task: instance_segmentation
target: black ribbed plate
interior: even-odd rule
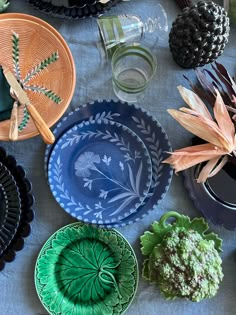
[[[18,227],[20,221],[21,207],[20,196],[18,188],[16,183],[13,177],[8,169],[0,162],[0,256],[9,244],[13,238],[15,234]]]
[[[9,245],[0,256],[0,270],[2,270],[6,262],[10,262],[14,260],[16,255],[16,252],[22,250],[24,246],[24,239],[29,236],[31,230],[30,223],[34,217],[34,213],[32,209],[34,202],[34,198],[31,192],[31,182],[27,179],[25,171],[23,167],[17,164],[16,159],[12,156],[7,154],[4,148],[0,147],[0,161],[11,173],[17,185],[20,194],[21,206],[21,212],[19,225],[15,235],[11,241]]]
[[[70,1],[64,0],[66,1],[42,0],[27,0],[27,2],[37,9],[45,13],[55,17],[70,19],[80,19],[95,16],[102,14],[116,4],[122,0],[108,0],[108,2],[103,4],[98,1],[100,0],[88,0]]]

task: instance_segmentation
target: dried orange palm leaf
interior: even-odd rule
[[[171,152],[171,156],[162,162],[169,164],[174,168],[176,172],[178,172],[191,167],[202,162],[204,162],[217,157],[218,158],[227,153],[227,151],[216,147],[210,143],[206,143],[206,144],[191,146],[177,150],[173,152]]]
[[[218,124],[218,125],[222,132],[228,140],[228,142],[233,144],[232,151],[234,147],[235,128],[227,109],[220,94],[218,90],[216,91],[217,95],[214,108],[214,115]]]
[[[228,155],[225,155],[221,161],[211,172],[208,177],[212,177],[216,175],[224,166],[228,161],[229,159]]]
[[[184,128],[200,138],[215,145],[219,147],[228,147],[228,142],[215,122],[209,120],[201,116],[196,116],[186,113],[181,112],[177,110],[171,109],[167,110],[171,116],[181,124]]]
[[[189,106],[192,109],[196,111],[203,116],[207,117],[208,119],[212,120],[212,117],[210,113],[205,105],[201,99],[197,94],[186,88],[182,86],[179,86],[177,87],[181,95],[184,100]]]
[[[190,156],[193,155],[199,155],[199,152],[201,152],[201,155],[220,155],[227,154],[228,152],[227,150],[223,149],[220,148],[214,145],[209,143],[205,143],[205,144],[196,145],[187,147],[180,149],[178,149],[173,152],[167,152],[173,155],[186,155],[186,154]]]
[[[197,181],[198,183],[205,182],[209,176],[211,172],[217,164],[219,160],[221,157],[219,156],[217,157],[216,157],[212,159],[210,159],[207,163],[202,169],[198,177]]]
[[[193,92],[181,87],[179,89],[182,96],[190,108],[180,108],[180,110],[176,110],[172,109],[168,110],[172,117],[178,121],[184,128],[209,143],[180,149],[170,153],[170,157],[163,161],[163,163],[168,163],[178,172],[200,163],[208,161],[199,174],[198,182],[204,182],[210,176],[214,176],[224,165],[227,162],[229,154],[234,154],[236,157],[236,140],[235,127],[231,120],[225,104],[218,91],[216,91],[216,100],[214,108],[214,114],[216,121],[214,121],[206,107],[202,101],[199,101],[198,97]],[[224,156],[222,160],[220,162],[221,156]]]
[[[163,163],[167,163],[171,165],[174,168],[175,172],[176,173],[177,173],[184,170],[203,162],[216,158],[216,155],[201,155],[200,151],[198,155],[191,156],[187,155],[181,155],[174,156],[176,155],[171,155],[170,157],[163,161]]]

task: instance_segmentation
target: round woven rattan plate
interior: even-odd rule
[[[36,108],[50,128],[63,114],[69,105],[74,91],[76,78],[74,61],[69,48],[62,36],[51,26],[42,20],[33,16],[22,14],[9,13],[0,16],[0,63],[8,66],[15,75],[18,81],[26,92],[31,102]],[[26,139],[38,135],[38,132],[25,107],[21,105],[18,110],[19,122],[19,140]],[[9,130],[9,119],[0,123],[0,140],[9,140],[8,136]]]

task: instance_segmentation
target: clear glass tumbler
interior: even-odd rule
[[[130,43],[135,41],[139,41],[143,38],[149,33],[155,34],[156,39],[162,36],[168,32],[168,22],[166,13],[164,9],[160,4],[156,4],[154,7],[153,17],[148,17],[145,21],[139,16],[130,14],[126,15],[110,16],[101,16],[97,21],[100,37],[102,44],[107,56],[110,58],[116,49],[116,48],[125,43]]]
[[[143,46],[136,44],[129,45],[125,45],[118,47],[112,57],[111,63],[112,67],[112,74],[113,88],[114,92],[119,99],[130,103],[134,103],[144,96],[144,93],[155,73],[156,72],[157,64],[156,58],[149,49]]]

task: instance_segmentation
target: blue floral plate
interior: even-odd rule
[[[50,158],[48,172],[50,188],[57,202],[69,213],[76,218],[85,222],[100,224],[116,223],[136,211],[143,202],[148,193],[151,183],[152,173],[151,160],[148,151],[141,139],[131,130],[127,127],[115,122],[109,120],[105,121],[87,121],[73,127],[66,132],[57,142],[53,150]]]
[[[145,199],[145,201],[136,211],[120,222],[109,225],[106,227],[115,227],[124,226],[139,221],[151,211],[155,209],[164,197],[169,187],[173,172],[171,168],[168,164],[162,164],[161,161],[169,156],[165,151],[172,151],[168,138],[164,130],[157,120],[156,120],[145,110],[135,105],[130,105],[127,103],[111,100],[105,100],[101,101],[96,101],[79,107],[60,120],[53,132],[57,141],[63,133],[75,125],[84,121],[115,121],[127,126],[136,133],[146,146],[149,152],[152,164],[152,177],[151,186],[148,195]],[[45,155],[44,163],[46,176],[47,176],[48,162],[55,143],[54,145],[47,145]]]

